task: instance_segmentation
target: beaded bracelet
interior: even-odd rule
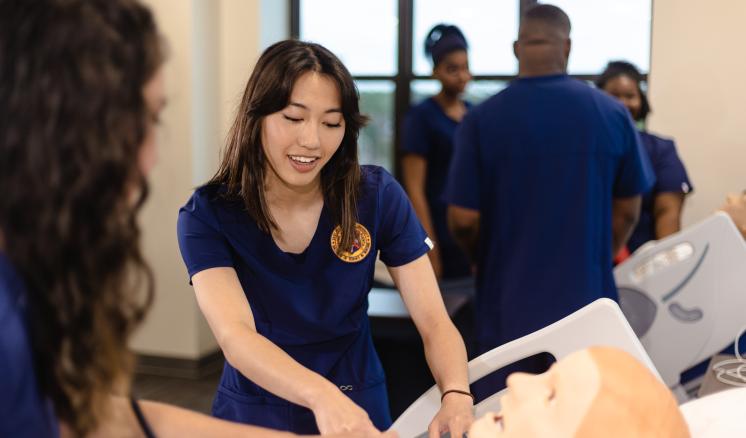
[[[441,403],[442,403],[445,396],[450,393],[455,393],[459,394],[466,395],[472,398],[472,403],[476,402],[475,401],[475,398],[473,394],[467,391],[464,391],[456,389],[451,389],[443,392],[441,396]]]

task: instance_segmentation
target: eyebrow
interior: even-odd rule
[[[306,110],[310,109],[307,106],[300,103],[294,102],[290,102],[288,106],[292,106],[301,108],[302,109]],[[342,113],[342,110],[339,108],[333,108],[325,111],[325,113]]]

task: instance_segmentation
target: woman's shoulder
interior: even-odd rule
[[[640,136],[645,147],[648,152],[650,158],[654,163],[664,161],[673,156],[677,156],[678,154],[674,140],[671,138],[664,137],[656,134],[645,131],[641,131]]]
[[[204,221],[212,221],[223,212],[234,209],[237,205],[242,206],[241,202],[230,199],[227,195],[228,192],[226,186],[221,184],[207,184],[197,187],[184,205],[180,209],[180,215],[185,213],[198,218]]]
[[[432,97],[427,97],[412,106],[409,110],[407,114],[411,117],[427,117],[437,111],[438,105]]]
[[[402,196],[406,196],[403,189],[400,184],[392,174],[383,167],[375,165],[362,165],[361,170],[360,199],[363,203],[366,200],[373,200],[378,204],[392,202]]]
[[[675,148],[675,143],[673,138],[659,135],[659,134],[646,131],[640,131],[640,135],[642,139],[645,143],[653,146],[658,149],[666,149]]]
[[[382,166],[374,165],[361,165],[361,188],[362,190],[374,188],[378,189],[382,186],[389,184],[395,180],[392,174]]]

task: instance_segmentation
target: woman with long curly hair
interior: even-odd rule
[[[127,399],[133,360],[126,344],[134,328],[142,321],[153,297],[153,277],[140,251],[137,215],[147,195],[146,176],[154,164],[155,126],[164,103],[161,42],[151,12],[134,0],[0,0],[0,265],[0,437],[92,436],[258,436],[273,437],[287,434],[230,423],[162,404]]]
[[[373,345],[367,313],[367,304],[377,252],[386,264],[423,339],[427,361],[443,395],[441,408],[429,426],[431,438],[449,429],[452,436],[461,436],[472,419],[465,346],[446,312],[428,256],[431,244],[402,188],[386,170],[376,166],[359,166],[356,139],[365,119],[360,113],[357,90],[351,75],[337,57],[319,44],[290,40],[273,44],[261,55],[247,83],[219,170],[212,180],[197,190],[179,213],[178,230],[180,248],[200,306],[227,359],[212,411],[216,417],[301,433],[336,433],[349,430],[370,433],[391,426],[384,373]]]

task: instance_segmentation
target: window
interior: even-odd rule
[[[354,76],[361,95],[361,110],[372,118],[360,137],[360,161],[364,164],[379,164],[397,174],[397,154],[401,121],[411,105],[439,91],[439,84],[430,77],[431,63],[424,53],[423,40],[433,25],[443,22],[460,26],[470,45],[470,67],[475,78],[467,89],[465,98],[475,104],[504,88],[517,72],[517,64],[512,51],[512,44],[517,34],[521,10],[536,4],[537,0],[404,0],[291,0],[291,32],[294,37],[320,43],[334,52],[345,64]],[[587,80],[593,80],[610,60],[623,59],[633,62],[645,73],[649,70],[651,0],[551,0],[571,17],[573,48],[568,69],[571,74]]]
[[[614,60],[626,60],[633,63],[644,73],[648,73],[650,60],[650,45],[652,0],[626,0],[622,1],[606,0],[552,0],[551,3],[563,9],[572,20],[572,48],[568,68],[569,74],[584,75],[597,75],[603,70],[608,62]]]
[[[308,0],[300,2],[300,39],[320,43],[337,55],[354,76],[363,75],[392,76],[396,74],[397,66],[397,0]]]
[[[474,75],[514,75],[517,70],[517,63],[512,51],[512,43],[517,35],[519,18],[519,3],[514,1],[476,0],[455,2],[451,0],[414,0],[413,21],[413,72],[419,76],[430,76],[432,69],[431,60],[424,54],[424,40],[431,28],[437,24],[444,22],[457,25],[464,33],[469,45],[470,69]]]

